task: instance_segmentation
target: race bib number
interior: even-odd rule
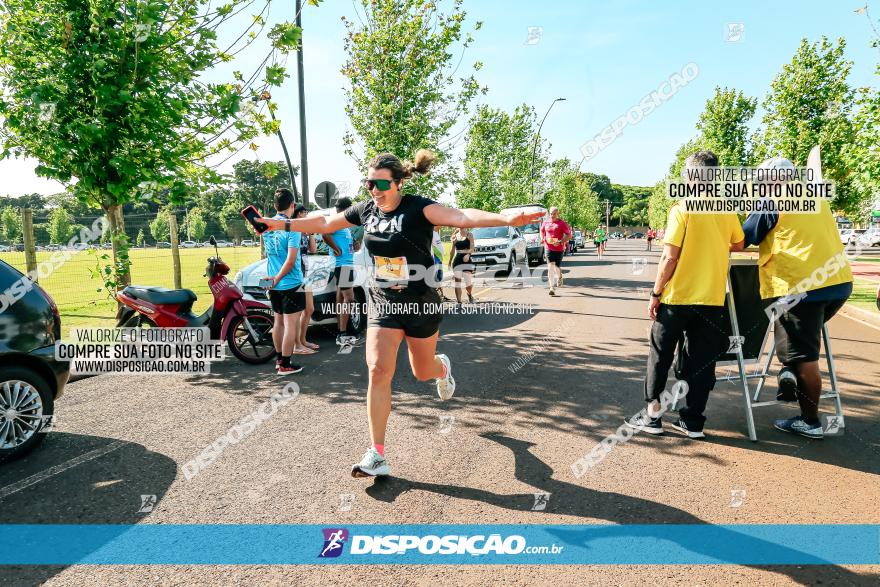
[[[401,257],[389,258],[376,255],[374,258],[375,268],[375,275],[377,279],[400,282],[407,282],[409,278],[409,272],[407,262],[405,257]]]

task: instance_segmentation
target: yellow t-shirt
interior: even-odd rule
[[[729,256],[729,245],[743,241],[745,237],[737,216],[733,214],[687,214],[679,204],[670,208],[664,242],[681,248],[681,252],[674,274],[666,286],[660,299],[661,303],[672,305],[697,305],[724,306]]]
[[[761,296],[763,300],[796,293],[806,292],[853,281],[852,273],[839,237],[829,203],[821,199],[819,214],[792,214],[780,213],[777,224],[760,244],[759,268]]]

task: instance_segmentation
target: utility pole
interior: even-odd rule
[[[606,216],[606,222],[605,224],[606,228],[606,232],[611,229],[610,228],[609,220],[610,214],[610,208],[611,204],[610,200],[606,199],[605,201],[604,199],[606,210],[605,214]]]
[[[533,202],[535,198],[534,181],[534,170],[537,148],[541,130],[546,119],[555,103],[559,101],[564,101],[567,99],[559,97],[553,101],[545,114],[538,128],[534,143],[530,169],[531,194]]]
[[[295,201],[301,201],[295,185],[294,179],[295,173],[289,155],[288,151],[279,126],[279,130],[277,132],[288,169],[289,175],[289,181]],[[271,100],[271,94],[267,91],[263,91],[260,96],[256,96],[251,99],[255,102]],[[270,104],[268,109],[272,121],[275,122],[276,120],[271,104]]]
[[[307,151],[306,128],[304,80],[303,55],[303,39],[301,36],[299,49],[297,53],[298,87],[301,154],[301,180],[303,204],[308,209],[309,190],[308,183],[308,162]],[[295,0],[295,8],[296,12],[295,23],[298,28],[302,29],[301,19],[302,5],[302,0]]]

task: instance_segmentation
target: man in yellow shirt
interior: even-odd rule
[[[661,415],[668,406],[661,406],[660,398],[665,386],[677,343],[683,338],[684,379],[688,386],[686,398],[687,406],[681,409],[676,423],[671,426],[692,438],[704,438],[705,409],[709,394],[715,384],[715,363],[728,349],[726,330],[725,288],[730,250],[743,250],[744,236],[736,214],[688,213],[680,203],[670,209],[664,240],[664,245],[649,305],[649,316],[654,322],[651,329],[649,354],[644,392],[648,408],[626,421],[627,426],[653,434],[663,433]],[[716,167],[719,159],[710,151],[699,151],[686,160],[686,168]]]
[[[759,276],[762,299],[775,301],[784,296],[787,302],[776,306],[786,311],[779,316],[775,326],[777,358],[784,366],[779,375],[777,400],[800,401],[801,415],[788,419],[776,420],[774,425],[777,429],[816,439],[823,439],[824,433],[817,413],[822,384],[819,363],[820,340],[823,325],[842,307],[852,292],[853,277],[836,229],[836,224],[827,201],[821,200],[818,213],[761,212],[749,215],[743,226],[748,244],[759,244]],[[782,158],[772,158],[761,164],[763,169],[794,169],[793,162]]]

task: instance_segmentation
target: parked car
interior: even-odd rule
[[[636,232],[631,234],[627,237],[630,239],[642,239],[645,237],[644,233],[640,232]]]
[[[0,463],[22,456],[42,442],[51,425],[55,412],[55,401],[63,392],[69,376],[70,363],[56,360],[54,343],[61,337],[61,323],[58,309],[51,297],[38,285],[27,279],[21,272],[0,260],[0,291],[6,292],[6,298],[1,302],[0,319]]]
[[[866,230],[858,239],[858,243],[862,246],[868,246],[872,247],[876,246],[880,246],[880,227],[873,227]]]
[[[580,248],[585,246],[585,241],[583,232],[579,230],[574,230],[574,236],[575,246]]]
[[[545,260],[544,248],[540,238],[540,230],[541,222],[525,225],[519,228],[526,244],[526,259],[529,264],[535,263],[540,264]],[[531,212],[540,211],[547,215],[547,209],[543,206],[536,204],[526,204],[512,207],[500,210],[500,213],[508,215],[516,214],[522,212]]]
[[[250,247],[259,246],[259,242],[250,239],[246,239],[241,241],[240,246],[246,247]]]
[[[156,247],[159,248],[171,248],[171,243],[169,242],[164,241],[160,241],[156,243]]]
[[[8,246],[4,245],[0,245],[0,252],[10,252],[11,250],[12,249]]]
[[[227,248],[235,246],[232,242],[223,240],[217,240],[216,242],[216,246],[220,248]]]
[[[473,229],[474,245],[474,252],[471,256],[471,262],[478,268],[482,266],[498,268],[502,268],[510,273],[517,264],[526,262],[528,255],[526,241],[517,228],[503,226],[501,227],[485,227]]]
[[[315,309],[310,321],[310,325],[325,325],[336,324],[336,316],[334,312],[336,299],[336,288],[331,279],[335,265],[335,259],[328,254],[328,247],[317,234],[317,253],[305,255],[306,269],[306,276],[313,293]],[[354,292],[356,303],[352,306],[353,312],[350,317],[352,329],[359,333],[366,328],[365,304],[368,298],[368,278],[372,261],[362,246],[354,255],[354,265],[355,281]],[[233,282],[244,292],[245,298],[269,304],[268,296],[265,290],[259,286],[260,280],[267,276],[267,259],[262,259],[244,267],[235,276]],[[318,215],[330,216],[336,213],[335,207],[310,212],[309,216]],[[352,229],[357,240],[359,231]]]
[[[843,229],[839,229],[840,242],[845,245],[850,244],[853,233],[854,235],[854,230],[845,228]]]
[[[188,240],[186,240],[179,243],[179,247],[182,248],[197,248],[199,244],[194,241]]]

